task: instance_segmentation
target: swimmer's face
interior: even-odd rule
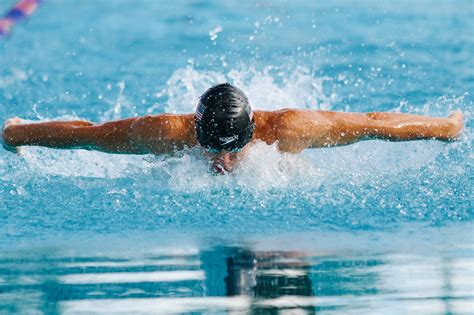
[[[205,150],[204,153],[210,164],[211,168],[215,173],[220,174],[224,174],[228,172],[232,172],[243,158],[245,154],[249,147],[248,143],[244,148],[238,152],[232,152],[224,150],[217,153],[209,152]]]

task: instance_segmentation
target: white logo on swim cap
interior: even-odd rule
[[[235,136],[225,137],[219,137],[220,145],[226,145],[238,139],[238,135],[233,135]]]
[[[206,107],[202,102],[201,100],[200,100],[197,108],[195,113],[195,117],[197,121],[201,121],[202,119],[202,117],[206,108]]]

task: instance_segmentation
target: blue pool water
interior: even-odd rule
[[[474,240],[472,122],[474,95],[474,3],[470,1],[371,1],[318,3],[309,1],[124,1],[46,1],[26,23],[16,25],[10,38],[0,41],[0,121],[13,116],[36,120],[85,119],[97,122],[147,114],[192,112],[201,93],[210,86],[227,80],[245,90],[254,108],[270,110],[288,107],[348,111],[395,111],[444,117],[457,108],[465,114],[465,131],[459,142],[418,141],[403,143],[368,141],[345,147],[307,151],[297,156],[278,153],[273,146],[255,145],[241,168],[229,176],[212,176],[198,149],[181,152],[172,157],[110,155],[98,152],[56,150],[32,147],[23,148],[20,157],[0,149],[0,314],[177,313],[260,313],[295,312],[399,314],[468,314],[474,312]],[[0,1],[0,12],[6,11],[15,1]]]

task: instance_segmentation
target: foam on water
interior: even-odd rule
[[[373,142],[346,147],[321,150],[307,150],[302,156],[278,153],[274,146],[258,144],[253,148],[243,165],[236,171],[235,176],[242,187],[266,189],[284,186],[298,181],[302,183],[314,183],[314,180],[335,172],[344,173],[358,173],[361,177],[370,170],[386,171],[420,167],[436,157],[445,145],[438,142],[419,142],[407,144],[377,143],[377,152],[373,152]],[[268,67],[261,72],[252,68],[245,70],[231,70],[227,74],[211,71],[199,71],[190,66],[183,69],[178,69],[167,82],[167,86],[157,96],[166,100],[165,112],[178,113],[188,113],[194,111],[198,98],[208,87],[218,83],[228,81],[236,84],[246,91],[255,109],[274,110],[288,107],[294,108],[331,109],[331,102],[337,97],[333,95],[325,96],[322,85],[325,79],[315,78],[306,70],[300,67],[286,75],[283,69]],[[22,148],[22,156],[27,166],[36,172],[46,175],[59,175],[69,177],[84,177],[117,178],[130,176],[134,171],[146,175],[152,167],[157,178],[162,178],[170,174],[170,187],[188,189],[190,180],[197,178],[206,178],[205,182],[200,181],[195,185],[197,189],[205,187],[221,179],[210,174],[202,156],[198,150],[191,150],[178,154],[174,157],[159,158],[135,156],[113,155],[81,150],[73,151],[53,150],[41,148]],[[104,114],[104,120],[124,118],[121,109],[126,99],[124,94],[125,82],[118,83],[120,90],[116,101]],[[79,119],[75,116],[62,116],[53,120],[68,120]],[[149,112],[154,112],[155,108],[151,106]],[[258,174],[256,182],[252,174]],[[403,151],[407,146],[411,149]]]
[[[167,87],[156,94],[158,98],[166,101],[165,111],[172,113],[188,113],[194,111],[199,97],[208,87],[224,82],[231,82],[244,90],[254,108],[258,109],[271,110],[286,108],[330,109],[332,103],[336,98],[336,94],[325,95],[322,83],[330,78],[320,78],[313,76],[305,66],[292,69],[285,67],[266,66],[260,71],[252,67],[242,66],[238,69],[233,69],[225,73],[213,71],[199,71],[191,65],[185,68],[176,70],[167,82]],[[161,103],[148,109],[149,113],[161,107]]]
[[[444,117],[458,107],[466,116],[466,129],[461,140],[454,143],[419,141],[403,143],[368,141],[344,147],[308,150],[299,155],[281,154],[272,146],[256,143],[238,170],[225,176],[214,176],[198,148],[179,152],[172,156],[114,155],[82,150],[72,151],[25,147],[19,157],[0,150],[0,202],[4,209],[0,214],[2,242],[9,245],[13,239],[29,240],[71,232],[76,239],[83,230],[85,235],[148,230],[207,231],[217,235],[230,232],[293,231],[376,229],[384,230],[414,221],[436,226],[455,221],[473,221],[472,199],[472,94],[472,69],[469,56],[473,46],[468,30],[472,28],[470,1],[433,6],[428,2],[382,2],[375,6],[372,2],[324,4],[319,2],[293,1],[291,5],[275,0],[271,5],[209,2],[196,4],[180,1],[165,4],[144,1],[137,5],[126,2],[76,3],[62,4],[52,1],[30,21],[15,30],[15,36],[0,44],[2,66],[0,70],[0,115],[3,120],[15,115],[36,120],[84,119],[99,121],[149,114],[193,112],[199,96],[211,85],[227,81],[237,85],[247,93],[254,109],[273,110],[285,107],[353,111],[396,111]],[[127,23],[124,12],[147,23]],[[74,16],[83,23],[69,23]]]
[[[325,95],[322,83],[329,78],[317,78],[310,74],[308,69],[300,67],[290,72],[270,66],[258,71],[254,68],[237,70],[233,69],[226,73],[211,71],[201,71],[189,66],[185,68],[176,70],[167,82],[167,86],[157,94],[158,100],[166,101],[165,105],[158,103],[148,108],[150,113],[162,112],[157,108],[164,108],[164,112],[177,113],[189,113],[194,111],[199,96],[210,86],[224,82],[230,82],[242,88],[248,96],[255,109],[272,110],[289,108],[331,109],[333,103],[337,98],[335,94]],[[444,150],[447,145],[436,141],[402,143],[389,143],[377,141],[372,141],[346,147],[317,150],[308,150],[300,156],[278,153],[274,146],[258,144],[250,151],[250,155],[236,173],[238,175],[257,172],[262,175],[274,172],[280,177],[286,178],[296,171],[294,178],[302,176],[297,170],[302,170],[306,174],[324,174],[327,169],[333,171],[337,168],[342,172],[354,171],[361,174],[370,170],[396,170],[401,171],[426,165]],[[200,176],[207,173],[207,167],[198,167],[204,164],[198,150],[189,150],[172,158],[157,158],[137,156],[113,155],[81,150],[71,151],[24,147],[21,155],[28,166],[41,173],[53,175],[116,178],[129,176],[131,169],[141,169],[145,174],[153,164],[157,169],[174,168],[169,173],[188,173],[193,169]],[[452,109],[462,107],[463,96],[456,98],[444,97],[427,104],[421,109],[403,102],[393,110],[425,114],[446,115]],[[124,93],[125,82],[118,82],[119,89],[117,100],[110,104],[111,108],[102,115],[104,120],[125,118],[127,113],[122,112],[123,103],[129,104]],[[61,116],[51,120],[67,120],[80,119],[76,116]],[[277,178],[273,178],[259,186],[265,187]],[[185,165],[190,165],[191,169],[179,170]],[[466,130],[465,141],[469,136],[470,130]],[[216,181],[216,176],[210,176],[211,181]],[[470,111],[464,111],[469,120]],[[179,180],[180,176],[173,176],[173,180]],[[455,143],[448,146],[460,146]]]
[[[344,147],[308,150],[298,155],[279,153],[275,147],[256,142],[238,169],[232,174],[217,176],[212,173],[199,148],[185,150],[170,156],[113,155],[83,150],[70,151],[31,147],[23,147],[20,156],[9,155],[3,160],[0,175],[11,198],[41,195],[47,190],[61,189],[70,194],[77,193],[100,209],[104,217],[92,225],[82,222],[95,214],[81,204],[61,198],[55,201],[65,207],[81,207],[83,217],[67,218],[66,227],[73,223],[75,228],[105,231],[119,227],[125,230],[139,226],[143,229],[161,227],[207,230],[246,231],[285,229],[297,231],[315,227],[344,229],[369,228],[387,228],[401,224],[405,221],[425,221],[438,225],[454,220],[471,221],[474,215],[470,206],[468,176],[472,171],[470,112],[462,98],[443,97],[425,105],[422,111],[403,102],[397,110],[426,114],[447,115],[446,108],[461,108],[467,115],[467,127],[462,140],[454,143],[444,143],[436,141],[421,141],[398,143],[367,141]],[[268,67],[259,72],[254,67],[234,69],[224,73],[197,69],[191,65],[174,72],[157,95],[157,104],[148,107],[150,113],[168,112],[177,113],[192,113],[201,93],[211,85],[227,81],[238,85],[246,91],[255,109],[275,110],[284,107],[320,109],[331,109],[338,96],[331,93],[326,93],[323,84],[330,79],[317,77],[307,69],[299,67],[295,69]],[[126,81],[118,84],[118,95],[103,115],[103,119],[124,118],[134,108],[127,99]],[[128,213],[120,216],[115,215],[121,208]],[[78,119],[74,115],[54,119]],[[46,219],[45,226],[54,224]],[[263,219],[265,227],[260,226]]]
[[[210,86],[226,81],[234,83],[246,91],[255,109],[273,110],[288,107],[317,109],[330,107],[331,98],[324,95],[322,83],[325,79],[313,78],[307,69],[299,68],[287,75],[283,71],[272,67],[266,67],[262,72],[254,69],[231,70],[226,74],[210,71],[199,71],[190,66],[175,71],[168,81],[166,88],[157,94],[158,100],[166,100],[165,112],[178,113],[188,113],[194,111],[199,96]],[[210,174],[202,156],[197,149],[169,158],[157,158],[136,156],[110,155],[98,152],[53,150],[41,148],[22,148],[22,156],[28,167],[37,172],[45,175],[78,176],[106,178],[128,177],[133,169],[141,169],[142,173],[147,173],[152,163],[155,170],[155,176],[163,177],[156,173],[159,169],[164,174],[172,174],[171,187],[189,186],[189,174],[194,177],[205,178],[210,182],[216,182],[216,177]],[[246,165],[239,174],[251,173],[261,169],[262,174],[268,174],[273,171],[284,178],[291,176],[291,169],[307,169],[312,167],[299,157],[277,153],[274,147],[268,147],[258,144],[247,159]],[[124,93],[125,83],[121,82],[117,84],[120,89],[117,99],[103,115],[103,120],[123,118],[127,116],[122,111],[123,104],[129,104]],[[150,107],[148,113],[156,112],[158,108],[164,108],[161,103]],[[60,120],[79,119],[75,116],[63,116],[52,120]],[[275,180],[274,179],[256,185],[264,187]],[[200,182],[196,187],[207,187]],[[281,167],[282,163],[290,167]],[[300,167],[291,167],[292,163]],[[301,163],[307,165],[302,168]]]

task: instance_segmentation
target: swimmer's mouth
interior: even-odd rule
[[[225,160],[220,158],[215,160],[214,160],[212,164],[212,168],[213,172],[220,175],[224,175],[230,173],[235,169],[236,165],[235,161],[229,162],[223,161]]]
[[[220,175],[225,175],[228,171],[221,165],[219,165],[215,164],[217,165],[213,165],[213,169],[214,173]]]
[[[219,175],[224,175],[231,172],[235,168],[233,167],[226,167],[225,165],[218,163],[216,163],[212,165],[212,169],[214,172],[215,173]]]
[[[222,152],[215,155],[210,155],[206,153],[210,163],[210,167],[213,172],[220,175],[227,174],[233,172],[237,168],[240,163],[242,158],[242,154],[237,152]]]

